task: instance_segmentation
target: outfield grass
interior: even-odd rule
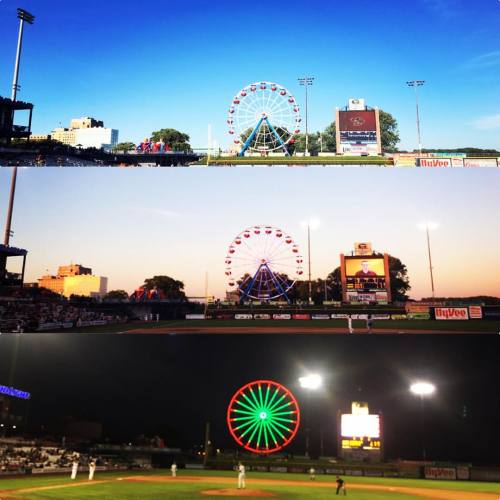
[[[0,480],[1,498],[22,498],[28,500],[53,499],[162,499],[183,500],[201,498],[220,498],[220,497],[200,495],[200,491],[207,490],[234,488],[236,484],[236,473],[228,471],[192,471],[180,470],[177,476],[198,476],[199,480],[187,482],[135,482],[118,479],[128,477],[169,476],[169,470],[140,473],[129,471],[96,474],[96,483],[90,485],[86,480],[86,474],[81,474],[77,479],[82,485],[75,484],[66,476],[39,477],[35,476],[21,478]],[[408,488],[417,488],[426,490],[439,489],[461,492],[491,493],[500,494],[500,484],[494,483],[413,480],[404,479],[354,477],[345,477],[349,498],[360,500],[410,500],[423,497],[407,493],[370,490],[349,489],[349,485],[373,485],[381,487]],[[331,499],[334,492],[333,487],[314,487],[315,483],[333,483],[335,479],[334,475],[325,476],[319,475],[311,486],[295,482],[309,480],[306,474],[285,474],[248,472],[247,477],[247,488],[261,490],[275,494],[274,498],[294,500],[299,499]],[[276,480],[287,481],[287,484],[259,483],[259,480]],[[62,488],[34,491],[33,488],[54,487],[67,486]],[[208,477],[220,478],[220,483],[215,479],[208,481]],[[30,491],[14,491],[20,489],[33,489]],[[237,495],[223,498],[238,498]]]
[[[101,332],[105,333],[122,332],[139,329],[176,328],[215,328],[220,327],[224,328],[239,327],[286,327],[297,328],[297,333],[302,328],[312,327],[317,328],[343,328],[347,331],[347,320],[214,320],[169,320],[171,321],[147,322],[135,322],[124,324],[107,325],[94,327],[76,328],[66,331],[78,333],[94,333]],[[385,329],[403,331],[421,330],[458,331],[493,333],[500,332],[500,321],[491,320],[459,321],[413,320],[374,320],[374,329]],[[353,327],[360,332],[366,331],[366,322],[362,320],[353,320]]]
[[[384,157],[374,156],[370,157],[350,156],[321,156],[298,157],[294,156],[250,157],[236,157],[214,157],[210,159],[209,165],[218,165],[222,166],[227,165],[382,165],[393,166],[393,160]],[[194,164],[196,165],[207,165],[207,159],[205,158]]]

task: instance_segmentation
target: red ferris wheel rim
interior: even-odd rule
[[[270,454],[281,450],[292,442],[296,436],[300,425],[300,409],[296,399],[292,392],[283,385],[271,380],[256,380],[249,383],[237,390],[230,402],[227,411],[226,419],[229,430],[234,440],[241,446],[248,451],[258,454]],[[291,428],[286,431],[290,434],[285,437],[283,431],[278,433],[282,439],[279,444],[274,436],[275,445],[260,446],[259,442],[256,446],[251,444],[252,438],[247,442],[243,439],[244,435],[238,435],[239,428],[233,425],[237,419],[232,414],[238,411],[234,408],[238,402],[238,397],[244,397],[246,391],[251,391],[256,387],[260,393],[263,386],[269,391],[272,387],[275,391],[273,401],[277,394],[282,394],[278,401],[282,401],[285,397],[287,400],[287,406],[291,406],[292,410],[288,411],[293,417],[290,418]],[[273,425],[271,421],[271,426],[277,425],[284,428],[283,424],[278,422]],[[252,417],[244,417],[249,420]],[[277,420],[282,420],[278,417]]]

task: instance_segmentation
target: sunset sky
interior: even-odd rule
[[[500,103],[500,2],[496,0],[358,0],[352,3],[338,0],[273,2],[258,0],[249,3],[226,0],[150,0],[145,6],[131,0],[82,1],[50,0],[0,0],[0,95],[10,96],[17,39],[16,8],[20,6],[36,15],[34,26],[26,26],[20,75],[21,90],[17,98],[35,103],[32,132],[45,134],[79,116],[92,116],[120,131],[120,140],[139,142],[159,128],[173,127],[189,134],[194,147],[206,147],[208,123],[213,126],[213,136],[220,146],[231,143],[226,124],[227,111],[234,94],[255,81],[272,81],[289,88],[304,109],[304,88],[298,85],[297,78],[308,74],[315,77],[309,100],[309,131],[323,130],[333,121],[335,106],[345,106],[350,97],[366,98],[366,103],[392,113],[399,120],[402,148],[416,148],[415,97],[405,82],[416,79],[427,81],[420,94],[423,146],[449,148],[470,146],[499,148]]]
[[[339,253],[350,253],[356,241],[372,242],[374,249],[397,256],[407,265],[412,286],[411,297],[418,298],[431,295],[425,234],[416,227],[419,222],[432,220],[440,225],[431,235],[437,296],[500,295],[500,221],[499,173],[497,169],[428,169],[332,168],[226,168],[197,169],[30,168],[19,170],[13,223],[14,237],[10,244],[29,249],[26,280],[30,283],[48,272],[55,274],[59,265],[78,263],[91,267],[95,274],[109,277],[109,289],[124,289],[131,293],[145,278],[164,273],[183,281],[189,296],[204,295],[206,271],[209,276],[209,292],[222,298],[226,289],[224,262],[227,248],[235,236],[247,227],[258,224],[277,226],[292,235],[306,256],[306,232],[300,222],[311,217],[319,219],[321,225],[312,232],[312,278],[324,277],[339,265]],[[0,169],[0,211],[2,232],[6,213],[11,169]]]

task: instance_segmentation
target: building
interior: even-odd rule
[[[73,146],[76,145],[76,130],[71,130],[67,128],[55,128],[51,134],[52,140],[60,142],[64,144]]]
[[[53,130],[51,135],[53,140],[58,141],[64,144],[76,147],[87,148],[92,148],[110,150],[114,148],[118,142],[119,131],[115,129],[105,128],[103,122],[90,117],[84,117],[77,119],[71,119],[70,128],[57,128]]]
[[[95,127],[93,128],[83,128],[74,130],[75,134],[76,145],[79,147],[88,148],[93,148],[109,150],[113,149],[118,143],[119,130],[101,127]]]
[[[57,276],[47,275],[38,279],[39,287],[46,288],[54,292],[69,298],[72,295],[83,296],[97,298],[103,297],[107,292],[107,278],[99,276],[92,275],[92,269],[78,264],[73,264],[66,266],[59,266]]]
[[[30,141],[33,142],[51,141],[52,137],[50,134],[32,134],[30,137]]]
[[[31,132],[32,115],[33,109],[33,104],[20,101],[14,101],[0,96],[0,143],[9,144],[12,139],[29,139]],[[28,121],[28,125],[15,125],[15,116],[17,111],[29,111]]]
[[[105,127],[103,122],[90,117],[83,117],[78,119],[72,119],[70,123],[70,129],[81,129]]]
[[[65,277],[81,275],[92,275],[92,268],[87,268],[79,264],[71,264],[68,266],[60,266],[58,269],[58,276]]]

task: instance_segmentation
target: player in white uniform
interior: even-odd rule
[[[177,470],[177,466],[175,462],[173,462],[171,466],[171,475],[174,479],[176,476]]]
[[[353,334],[354,332],[352,318],[349,314],[347,317],[348,325],[348,329],[350,334]]]
[[[77,458],[75,457],[72,462],[71,479],[74,480],[75,480],[77,475],[79,463]]]
[[[246,488],[245,477],[246,479],[245,466],[240,462],[238,466],[238,489],[244,489]]]
[[[315,480],[315,474],[316,472],[314,468],[312,466],[309,470],[310,480]]]
[[[96,463],[95,460],[91,460],[89,464],[89,475],[88,479],[91,480],[93,480],[94,475],[96,467]]]

